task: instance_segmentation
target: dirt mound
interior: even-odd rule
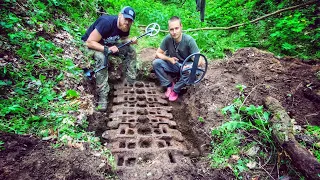
[[[198,116],[204,117],[206,123],[202,127],[194,128],[195,132],[200,135],[206,134],[203,139],[210,143],[210,129],[224,121],[224,118],[219,111],[234,99],[237,95],[238,91],[235,87],[238,83],[247,86],[245,93],[247,97],[246,104],[262,105],[266,96],[271,96],[278,99],[286,109],[291,117],[300,125],[304,125],[308,123],[314,125],[320,125],[320,103],[319,99],[320,95],[320,81],[316,78],[315,73],[320,70],[320,66],[307,64],[292,58],[285,58],[281,59],[277,58],[271,53],[264,52],[255,48],[245,48],[239,50],[231,57],[223,61],[214,62],[209,65],[209,69],[204,79],[200,84],[190,88],[183,97],[183,101],[190,112],[192,121],[190,123],[196,124]]]
[[[138,59],[139,60],[143,62],[149,62],[149,63],[153,61],[155,58],[155,54],[157,49],[153,48],[145,48],[141,50],[137,57]]]
[[[4,147],[0,152],[0,179],[12,180],[41,179],[90,179],[95,180],[104,179],[102,173],[98,172],[99,166],[101,167],[103,163],[98,157],[92,156],[91,152],[86,150],[82,151],[77,149],[69,148],[62,148],[54,149],[47,143],[31,136],[24,136],[4,133],[0,133],[0,140],[4,142]],[[107,172],[107,169],[102,171]]]

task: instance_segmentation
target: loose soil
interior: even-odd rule
[[[186,88],[178,101],[161,108],[171,108],[170,113],[176,125],[175,127],[165,127],[179,131],[184,139],[181,146],[176,148],[188,149],[187,153],[177,156],[187,160],[178,168],[177,176],[151,176],[155,179],[178,179],[183,176],[192,179],[228,179],[233,178],[229,170],[214,170],[210,168],[210,162],[205,156],[210,152],[211,130],[225,121],[219,110],[229,104],[238,94],[238,90],[234,87],[238,84],[246,85],[245,95],[247,95],[246,104],[263,105],[265,97],[270,96],[277,98],[286,109],[292,119],[296,121],[297,125],[303,126],[307,124],[320,125],[320,83],[315,74],[320,68],[320,64],[307,64],[292,58],[277,58],[273,54],[261,51],[255,48],[245,48],[239,50],[231,57],[224,60],[211,62],[206,76],[201,83]],[[4,149],[0,151],[0,179],[104,179],[103,174],[109,172],[108,166],[104,166],[100,158],[91,155],[90,150],[82,150],[64,147],[54,150],[49,144],[34,137],[0,133],[0,140],[5,142]],[[106,125],[111,121],[108,117],[113,114],[112,107],[116,107],[114,96],[115,91],[111,91],[111,100],[108,113],[93,112],[88,116],[89,124],[88,130],[95,131],[97,136],[103,136],[103,132],[113,130]],[[146,49],[141,51],[139,58],[149,57],[142,61],[150,66],[151,55],[156,49]],[[159,169],[146,168],[145,177],[159,174]],[[136,162],[143,160],[148,164],[153,155],[148,154],[142,157],[137,156]],[[93,94],[90,82],[83,81],[82,87]],[[144,78],[145,83],[151,81],[158,83],[154,78]],[[175,155],[170,154],[168,163],[177,162],[172,159]],[[124,161],[131,167],[133,160],[129,158]],[[158,165],[165,167],[170,166],[163,160]],[[206,120],[203,124],[197,120],[200,116]],[[151,145],[148,139],[141,147]],[[128,176],[132,179],[138,179],[143,176]],[[129,177],[124,174],[119,173],[120,177]],[[131,126],[125,126],[125,133]],[[253,177],[245,177],[249,180]],[[118,134],[114,131],[113,135]],[[123,169],[122,173],[127,172]],[[120,137],[111,137],[115,139]]]
[[[104,179],[103,173],[109,171],[104,162],[99,157],[93,156],[90,150],[84,150],[82,151],[78,149],[64,147],[56,149],[52,148],[48,142],[42,141],[34,137],[25,135],[19,135],[3,133],[0,133],[0,140],[4,142],[3,148],[0,152],[0,179],[13,180],[29,180],[40,179],[38,180],[47,179],[67,179],[72,180],[76,179],[97,180]]]

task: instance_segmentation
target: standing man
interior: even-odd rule
[[[119,49],[115,46],[120,44],[115,44],[108,46],[104,45],[104,39],[119,39],[119,38],[125,42],[130,41],[128,38],[131,26],[134,21],[135,17],[135,12],[131,7],[127,6],[122,9],[118,16],[104,15],[100,17],[88,28],[86,32],[82,37],[82,39],[85,43],[89,53],[92,55],[95,60],[95,65],[97,69],[103,66],[105,57],[111,51],[115,56],[109,57],[109,61],[118,61],[122,62],[127,81],[130,83],[134,82],[136,78],[136,53],[134,49],[129,45]],[[110,89],[108,82],[108,69],[106,68],[96,73],[96,84],[99,98],[98,105],[98,111],[107,111],[107,102],[108,93]],[[136,38],[132,38],[133,43],[136,44],[137,43]]]
[[[156,53],[156,58],[153,62],[153,68],[155,71],[157,78],[160,80],[161,86],[167,87],[165,94],[166,97],[169,98],[169,101],[174,101],[178,99],[178,95],[181,89],[186,85],[183,81],[181,77],[177,83],[171,82],[168,78],[167,73],[180,73],[180,67],[178,63],[182,64],[184,60],[191,54],[200,52],[198,47],[194,39],[190,36],[182,33],[182,26],[181,19],[176,16],[172,16],[168,22],[169,30],[170,34],[165,37],[162,42]],[[201,58],[198,65],[204,64],[204,62]]]

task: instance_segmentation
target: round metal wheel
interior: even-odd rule
[[[202,80],[206,73],[208,65],[208,62],[206,58],[203,54],[198,53],[194,53],[194,54],[189,55],[184,61],[180,68],[180,76],[182,79],[187,85],[196,84],[200,82]],[[200,66],[197,66],[201,58],[204,62],[205,63]]]
[[[154,36],[159,33],[160,29],[160,28],[159,24],[156,23],[152,23],[150,24],[146,27],[145,32],[150,36]]]

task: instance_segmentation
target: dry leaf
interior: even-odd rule
[[[250,169],[252,169],[256,167],[257,163],[254,161],[250,161],[245,165]]]

